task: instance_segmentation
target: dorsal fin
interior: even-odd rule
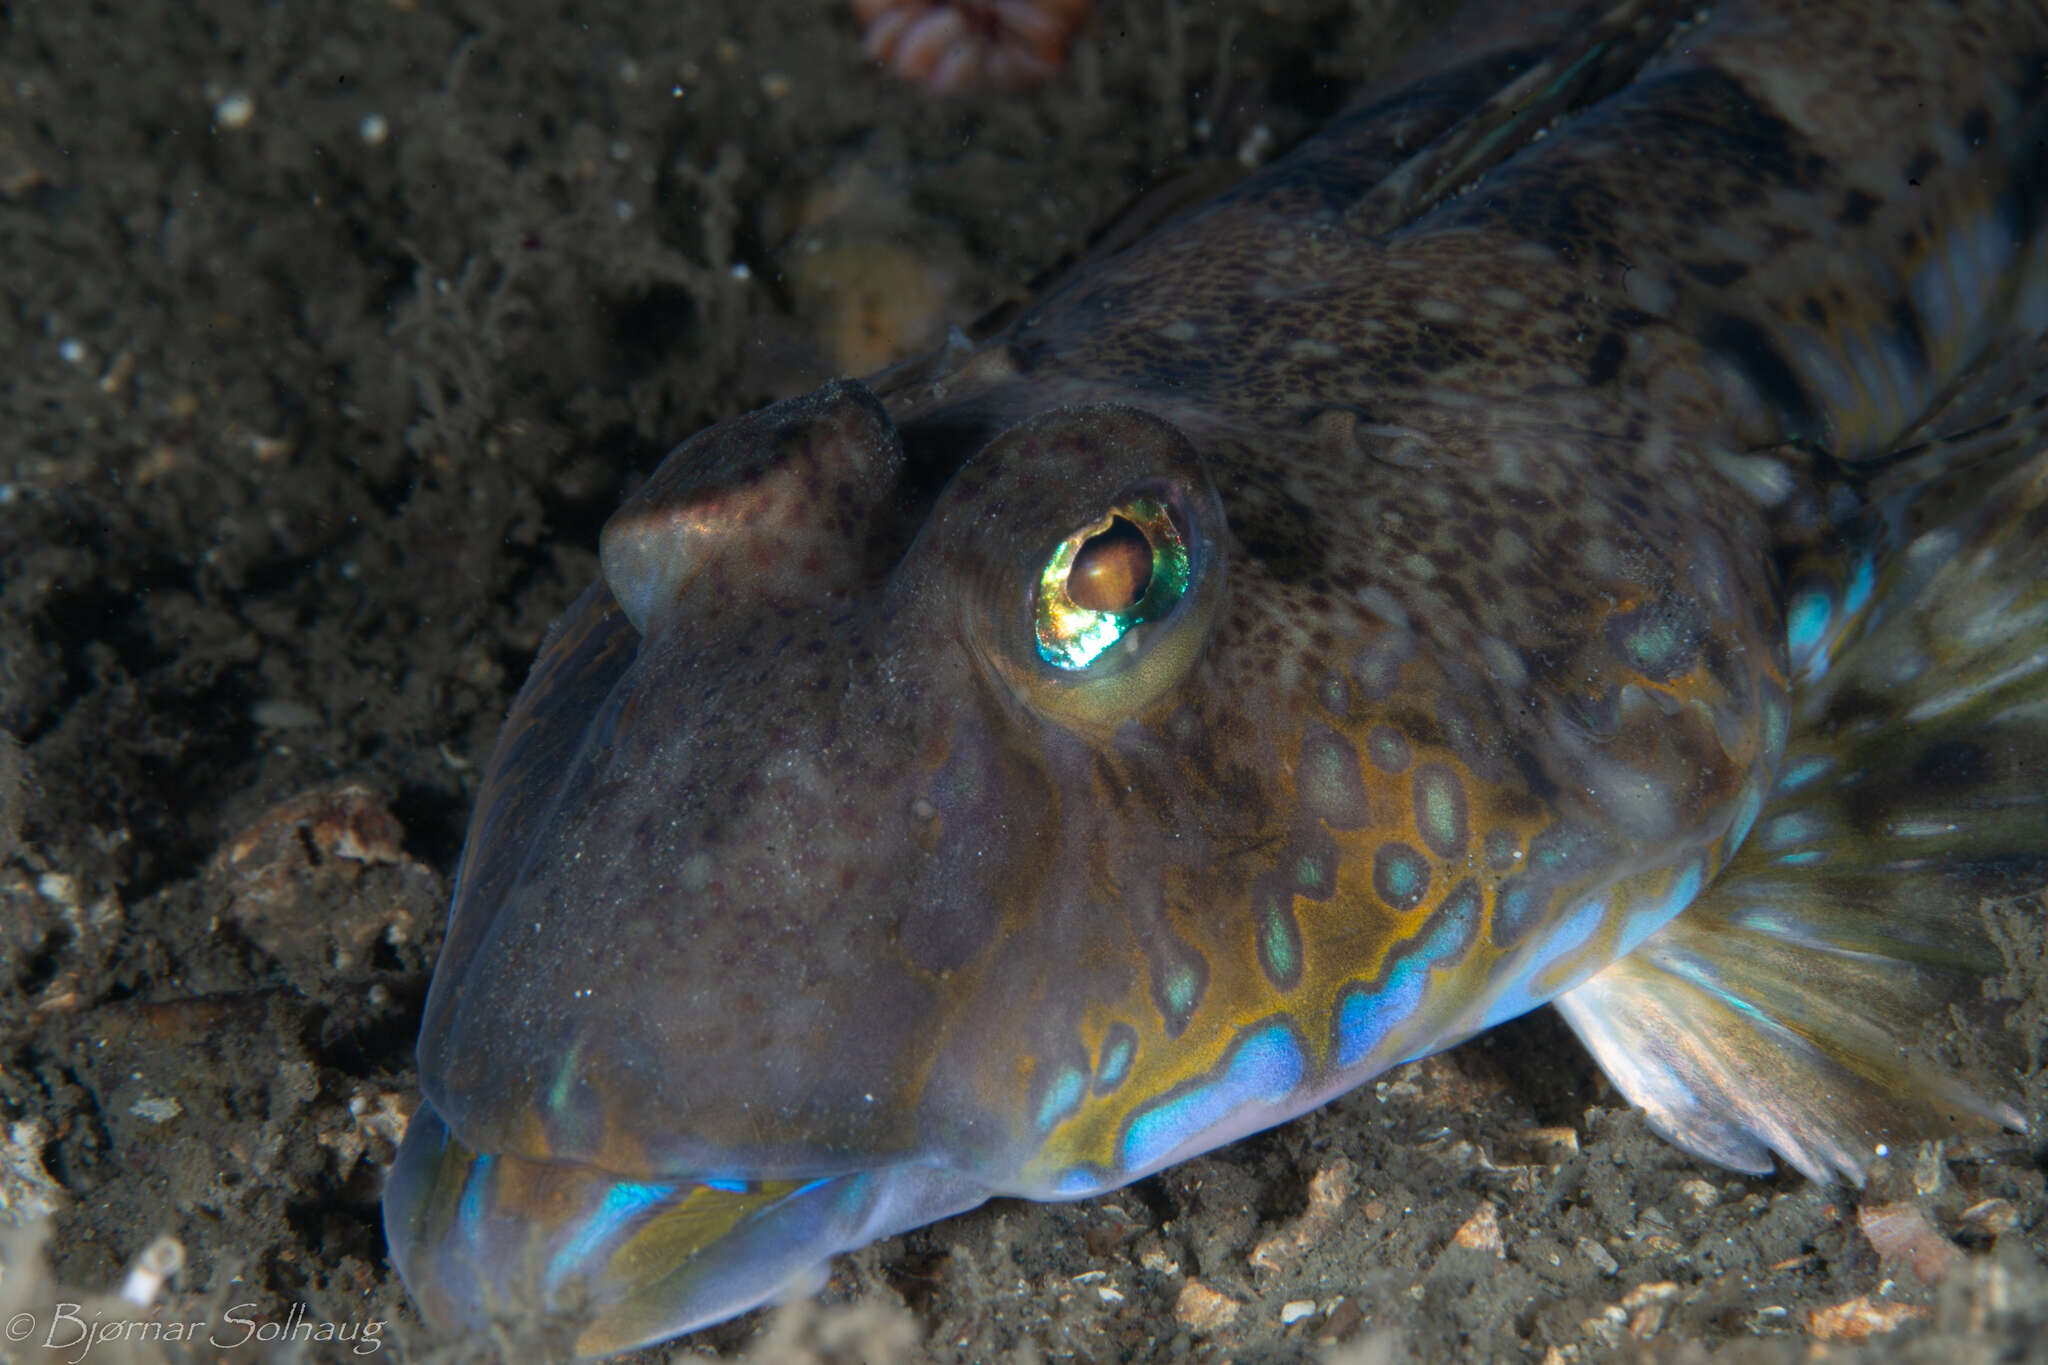
[[[1400,227],[1513,154],[1555,118],[1606,95],[1631,80],[1647,60],[1661,51],[1696,6],[1652,0],[1623,0],[1593,24],[1572,32],[1558,47],[1432,141],[1374,187],[1347,213],[1347,224],[1362,235],[1380,235]]]

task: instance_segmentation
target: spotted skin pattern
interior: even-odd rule
[[[1004,1193],[1055,1199],[1105,1190],[1255,1129],[1561,995],[1680,915],[1751,834],[1788,744],[1796,693],[1869,616],[1877,542],[1849,545],[1836,505],[1865,463],[1939,429],[1941,401],[1985,353],[2048,330],[2040,145],[2048,19],[2038,6],[1864,0],[1692,7],[1633,0],[1608,11],[1471,23],[1274,168],[1067,280],[993,337],[716,427],[686,443],[605,530],[605,573],[544,646],[482,788],[420,1046],[425,1107],[387,1195],[395,1256],[431,1317],[470,1322],[515,1303],[593,1295],[584,1353],[624,1349],[754,1304],[828,1254]],[[1032,591],[1053,549],[1140,495],[1167,509],[1192,556],[1185,595],[1082,670],[1053,669],[1036,650]],[[1801,847],[1782,817],[1759,837]]]

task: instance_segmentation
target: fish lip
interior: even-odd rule
[[[726,1189],[719,1178],[632,1182],[578,1163],[535,1163],[472,1150],[455,1137],[430,1103],[423,1103],[411,1120],[383,1191],[382,1210],[391,1261],[431,1327],[451,1332],[504,1327],[515,1342],[572,1328],[578,1358],[605,1357],[709,1325],[806,1286],[830,1256],[980,1204],[990,1191],[934,1164],[913,1161],[794,1183],[787,1189]]]

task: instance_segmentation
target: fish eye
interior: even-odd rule
[[[1186,594],[1192,566],[1187,541],[1164,502],[1142,495],[1119,504],[1098,521],[1062,541],[1042,567],[1035,595],[1035,631],[1039,656],[1047,663],[1068,671],[1085,670],[1136,626],[1168,615]]]

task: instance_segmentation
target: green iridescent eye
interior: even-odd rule
[[[1040,658],[1067,671],[1085,669],[1136,626],[1169,613],[1187,591],[1191,561],[1186,543],[1165,505],[1155,499],[1137,497],[1111,511],[1101,521],[1062,541],[1041,571],[1036,595],[1035,630]]]

